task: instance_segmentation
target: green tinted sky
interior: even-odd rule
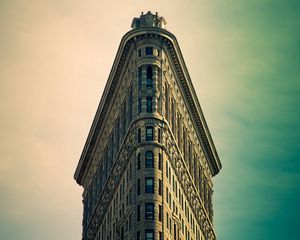
[[[14,0],[0,0],[0,112],[1,116],[0,207],[0,238],[14,240],[81,239],[81,189],[72,178],[121,38],[130,28],[132,18],[148,10],[157,11],[168,21],[167,28],[176,35],[209,126],[213,138],[224,168],[215,179],[214,205],[216,230],[219,240],[249,239],[298,239],[300,186],[300,126],[300,102],[299,98],[300,86],[300,1],[237,0],[193,1],[111,1],[107,2],[96,0],[89,1],[69,0],[52,1]]]

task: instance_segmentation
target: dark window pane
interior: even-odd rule
[[[162,158],[160,153],[159,152],[158,166],[159,170],[161,170],[162,166]]]
[[[153,55],[153,47],[146,47],[146,55]]]
[[[145,193],[154,193],[154,178],[145,178]]]
[[[152,111],[152,97],[147,97],[147,113],[151,113]]]
[[[140,205],[137,205],[137,221],[140,221]]]
[[[140,192],[140,179],[138,179],[137,182],[137,193],[139,196]]]
[[[159,232],[159,240],[163,240],[162,232]]]
[[[142,67],[139,67],[138,70],[138,90],[141,90],[142,82]]]
[[[162,207],[163,206],[159,205],[159,214],[158,212],[159,217],[159,221],[162,221]]]
[[[152,203],[145,203],[145,219],[154,219],[154,204]]]
[[[161,130],[162,129],[158,128],[158,142],[161,143]]]
[[[153,141],[153,127],[146,127],[146,141]]]
[[[138,113],[141,113],[142,111],[142,104],[141,97],[139,97],[138,100]]]
[[[141,129],[138,129],[137,140],[139,144],[141,141]]]
[[[147,68],[147,72],[146,85],[147,88],[152,88],[153,86],[153,71],[152,66],[148,66]]]
[[[162,195],[162,180],[159,180],[159,188],[158,189],[159,195]]]
[[[139,171],[140,167],[140,152],[137,157],[137,168]]]
[[[145,168],[154,168],[154,155],[152,151],[147,151],[145,155]]]

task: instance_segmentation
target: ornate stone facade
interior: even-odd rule
[[[165,30],[166,20],[149,12],[133,20],[132,29],[123,37],[95,117],[74,176],[76,181],[84,188],[83,197],[84,210],[82,240],[93,240],[134,239],[138,240],[165,239],[215,240],[216,236],[214,231],[212,199],[213,187],[212,178],[222,167],[209,132],[175,36]]]

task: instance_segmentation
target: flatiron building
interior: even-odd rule
[[[74,176],[77,183],[83,187],[83,203],[82,240],[89,240],[162,240],[216,240],[213,222],[213,207],[212,203],[213,185],[212,178],[221,170],[221,165],[177,41],[174,35],[165,29],[166,21],[163,17],[148,12],[132,20],[132,30],[126,33],[122,39],[109,76]]]

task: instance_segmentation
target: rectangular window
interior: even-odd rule
[[[139,97],[138,100],[138,114],[142,112],[142,104],[141,97]]]
[[[136,234],[136,240],[140,240],[140,232],[139,230]]]
[[[130,161],[129,168],[129,178],[131,181],[132,177],[132,165]]]
[[[137,160],[137,170],[140,170],[141,166],[140,165],[140,153],[138,153]]]
[[[174,240],[177,240],[177,227],[175,223],[174,226]]]
[[[158,165],[158,169],[161,170],[162,168],[162,158],[160,152],[159,154]]]
[[[138,52],[138,57],[141,57],[141,49],[139,49]]]
[[[166,202],[169,203],[169,191],[167,187],[166,190]]]
[[[133,90],[132,85],[130,88],[128,100],[129,115],[129,122],[131,122],[132,118],[132,110],[133,96]]]
[[[178,138],[177,136],[178,141],[178,145],[181,150],[181,120],[182,122],[181,118],[182,118],[180,114],[179,113],[177,120],[177,132]]]
[[[147,112],[148,113],[152,113],[152,97],[147,97],[146,101],[147,105],[147,110],[146,108]]]
[[[154,178],[152,177],[149,177],[145,178],[145,193],[154,193]]]
[[[137,135],[137,142],[140,143],[141,141],[141,130],[139,127]]]
[[[137,221],[140,221],[140,205],[137,205]]]
[[[175,187],[175,181],[173,173],[172,176],[172,189],[174,193]]]
[[[166,176],[168,180],[169,176],[169,172],[168,169],[169,171],[168,166],[168,161],[166,161]]]
[[[137,194],[140,195],[140,179],[138,179],[137,182]]]
[[[184,159],[186,159],[187,155],[186,157],[186,148],[187,142],[186,133],[186,129],[187,128],[183,127],[183,140],[182,138],[183,144],[183,152],[182,150]]]
[[[153,86],[153,69],[151,65],[148,65],[146,72],[146,87],[148,88],[152,88]]]
[[[163,206],[159,205],[159,210],[158,215],[159,221],[162,221],[162,207]]]
[[[158,189],[159,195],[162,195],[162,180],[159,179],[159,188]]]
[[[158,142],[161,143],[161,128],[158,128]]]
[[[145,219],[154,219],[154,204],[152,203],[145,203]]]
[[[146,55],[153,55],[153,47],[146,47]]]
[[[138,90],[140,91],[142,87],[142,67],[139,67],[138,70]]]
[[[150,127],[146,127],[146,141],[153,141],[153,127],[152,126]]]
[[[154,240],[154,230],[145,230],[145,240]]]
[[[169,121],[169,88],[167,84],[165,84],[165,116],[168,121]]]
[[[154,168],[154,155],[152,151],[147,151],[145,155],[145,168]]]
[[[176,121],[176,108],[175,106],[176,104],[174,99],[172,99],[171,102],[171,110],[172,114],[171,123],[172,130],[175,136],[175,129],[176,125],[175,127]]]
[[[163,237],[162,232],[159,232],[159,240],[163,240]]]

